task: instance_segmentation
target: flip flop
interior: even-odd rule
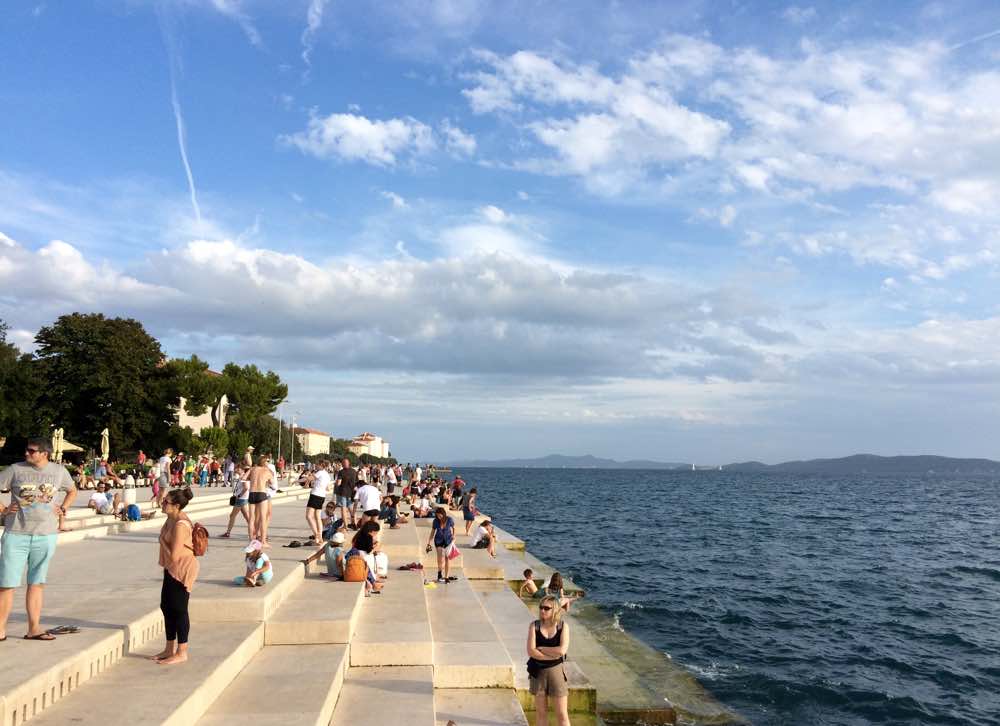
[[[64,625],[49,629],[46,633],[53,635],[72,634],[80,632],[80,628],[76,626],[67,625]]]
[[[47,632],[43,632],[33,636],[27,635],[23,636],[25,640],[52,641],[56,639],[56,637]]]

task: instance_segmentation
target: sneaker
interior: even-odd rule
[[[455,576],[450,576],[445,579],[449,582],[453,581],[457,581],[458,578]]]
[[[443,583],[447,582],[443,576],[439,575],[437,578],[436,582],[439,583]]]

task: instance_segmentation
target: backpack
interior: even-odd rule
[[[206,527],[200,523],[194,523],[192,531],[192,549],[195,556],[200,557],[205,555],[208,547],[209,535]]]
[[[343,579],[347,582],[363,582],[367,579],[368,569],[365,559],[359,555],[350,557],[346,562],[344,568]]]
[[[126,510],[126,519],[133,522],[141,520],[141,510],[137,504],[130,504]]]

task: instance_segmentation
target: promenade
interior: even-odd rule
[[[242,573],[245,524],[238,518],[232,539],[220,539],[230,512],[226,490],[198,490],[187,510],[192,520],[205,524],[212,536],[190,604],[192,624],[190,660],[180,666],[162,667],[144,658],[162,648],[164,623],[158,606],[162,571],[157,565],[157,537],[164,518],[125,524],[74,507],[66,521],[74,530],[62,534],[45,593],[44,626],[77,625],[81,631],[50,642],[24,641],[23,587],[17,591],[6,642],[0,644],[0,726],[82,723],[243,725],[248,722],[278,725],[434,724],[530,724],[534,699],[527,693],[524,647],[528,625],[535,616],[510,588],[527,565],[541,578],[552,570],[524,551],[524,543],[501,529],[497,560],[471,547],[460,526],[457,541],[462,555],[452,563],[458,580],[447,585],[425,584],[425,574],[437,571],[434,556],[423,553],[430,520],[413,520],[396,530],[384,528],[381,539],[391,567],[383,594],[366,598],[360,583],[331,582],[300,562],[315,550],[280,546],[294,539],[305,540],[304,502],[309,491],[288,485],[274,500],[270,555],[275,575],[269,586],[253,589],[234,586],[231,579]],[[675,712],[645,695],[638,676],[571,617],[573,638],[567,669],[571,687],[570,704],[573,724],[634,723],[640,714],[647,723],[674,723]],[[424,562],[425,572],[394,569],[410,561]]]

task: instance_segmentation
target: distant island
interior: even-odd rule
[[[771,465],[755,461],[715,465],[695,465],[688,463],[641,460],[620,461],[588,455],[580,456],[550,455],[537,458],[528,458],[451,462],[451,467],[476,468],[581,468],[604,469],[696,470],[753,473],[827,474],[835,475],[858,474],[909,474],[913,475],[934,474],[1000,474],[1000,462],[983,458],[957,458],[928,455],[902,456],[881,456],[869,454],[857,454],[839,458],[792,461]]]

